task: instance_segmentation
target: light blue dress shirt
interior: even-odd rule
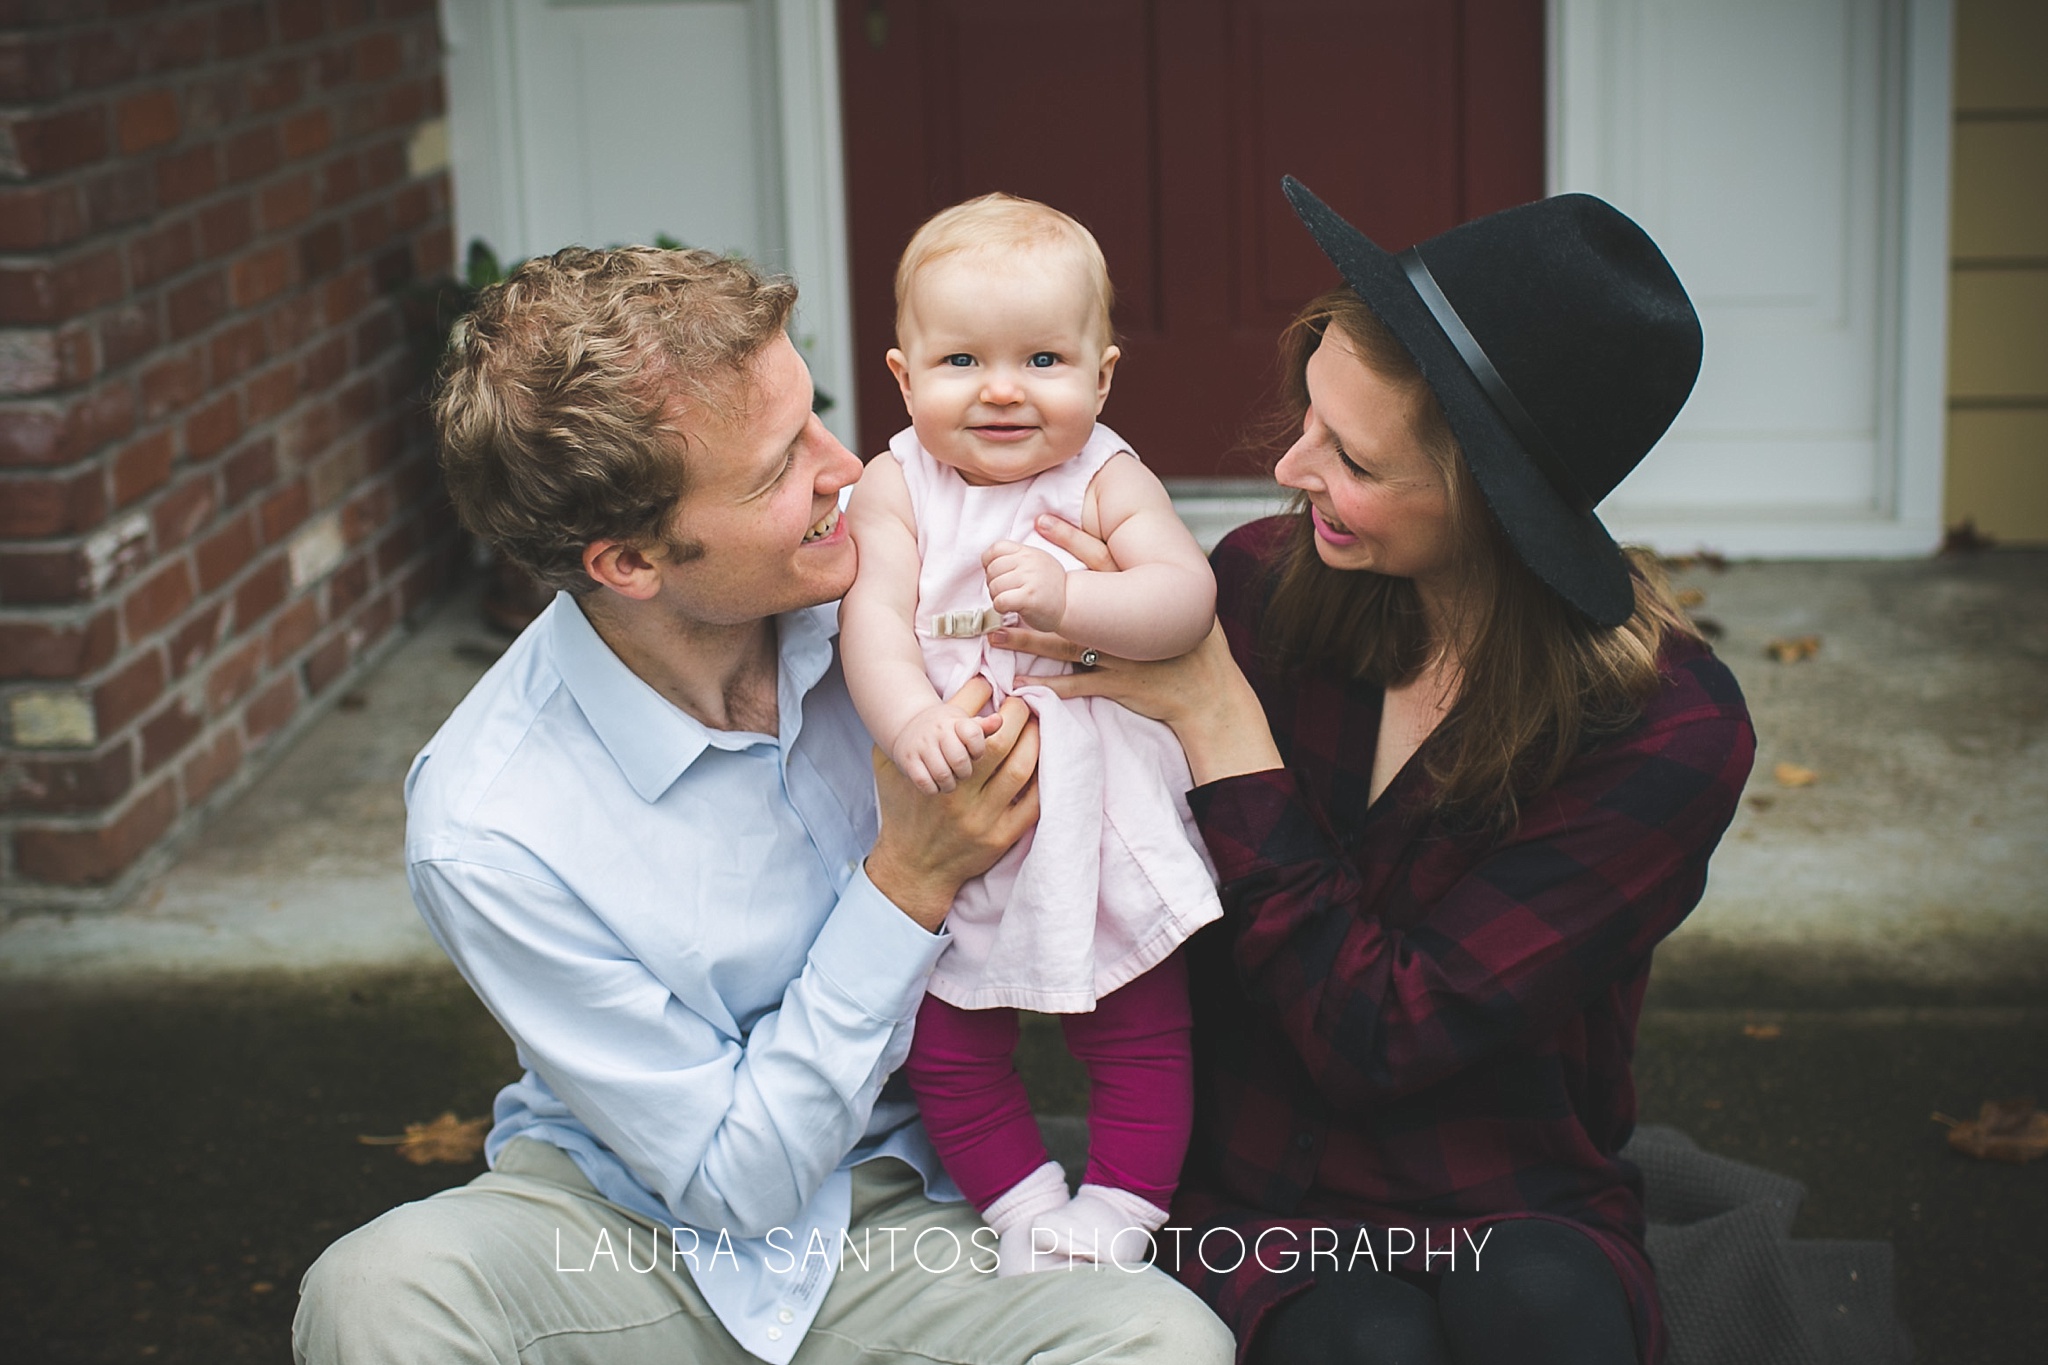
[[[836,655],[833,605],[779,616],[778,736],[708,729],[664,699],[613,655],[568,594],[560,594],[473,689],[416,759],[407,778],[409,882],[431,932],[516,1044],[525,1075],[499,1093],[487,1156],[521,1136],[563,1149],[605,1197],[665,1225],[698,1230],[695,1281],[720,1320],[753,1355],[787,1365],[828,1290],[850,1209],[851,1166],[881,1155],[899,1156],[921,1171],[933,1196],[956,1199],[903,1086],[885,1084],[905,1057],[926,979],[947,938],[923,930],[876,890],[861,868],[877,830],[869,740],[847,696]],[[834,1256],[800,1259],[816,1232]],[[712,1255],[722,1231],[733,1254]]]

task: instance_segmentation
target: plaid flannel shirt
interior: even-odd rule
[[[1417,810],[1428,779],[1412,761],[1367,809],[1381,698],[1379,688],[1328,673],[1281,680],[1261,669],[1252,647],[1266,597],[1262,569],[1285,527],[1277,517],[1237,530],[1215,551],[1220,613],[1235,656],[1258,691],[1286,767],[1206,784],[1189,797],[1222,879],[1225,917],[1189,945],[1196,1015],[1197,1127],[1172,1222],[1195,1231],[1162,1246],[1162,1261],[1211,1304],[1247,1348],[1264,1314],[1314,1281],[1311,1252],[1339,1244],[1346,1262],[1429,1274],[1466,1267],[1486,1223],[1525,1215],[1566,1220],[1592,1236],[1613,1263],[1630,1298],[1643,1359],[1659,1361],[1664,1347],[1636,1170],[1617,1155],[1635,1126],[1631,1055],[1652,950],[1701,898],[1708,858],[1732,817],[1753,758],[1754,735],[1735,679],[1705,648],[1676,640],[1659,660],[1664,684],[1628,732],[1588,747],[1504,839],[1458,832]],[[1355,1260],[1362,1230],[1373,1258]]]

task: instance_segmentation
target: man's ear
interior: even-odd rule
[[[646,602],[658,593],[661,583],[658,569],[642,550],[624,542],[613,540],[599,540],[588,545],[583,554],[583,566],[593,581],[631,600]]]
[[[1121,353],[1118,347],[1111,345],[1104,349],[1099,365],[1098,378],[1097,410],[1098,415],[1110,391],[1114,369]]]
[[[887,352],[886,361],[891,372],[898,382],[907,412],[911,409],[911,394],[907,358],[900,349],[892,348]]]

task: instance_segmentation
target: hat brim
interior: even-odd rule
[[[1381,319],[1409,353],[1443,409],[1476,484],[1519,558],[1536,576],[1596,626],[1613,627],[1623,624],[1635,610],[1634,585],[1624,554],[1593,511],[1575,511],[1537,468],[1418,294],[1399,261],[1342,218],[1291,175],[1281,184],[1294,210],[1351,289]]]

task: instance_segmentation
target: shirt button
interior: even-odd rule
[[[783,1334],[781,1328],[777,1327],[769,1327],[766,1332],[767,1338],[771,1341],[779,1341]]]
[[[1314,1147],[1315,1143],[1315,1137],[1313,1133],[1308,1131],[1303,1131],[1296,1134],[1294,1141],[1297,1148],[1306,1151]]]
[[[793,1312],[789,1308],[784,1308],[779,1311],[778,1315],[779,1321],[785,1324],[793,1322],[794,1316]]]

